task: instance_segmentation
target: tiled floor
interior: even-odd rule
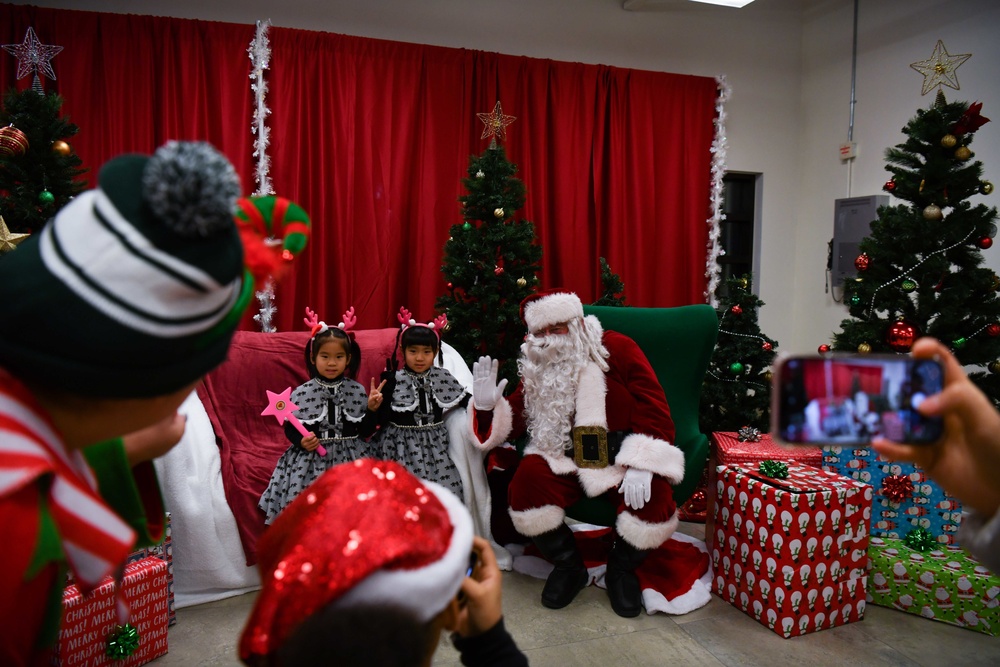
[[[504,604],[507,626],[533,666],[570,666],[621,667],[637,665],[689,665],[738,666],[751,665],[813,667],[831,665],[1000,666],[1000,639],[869,604],[863,621],[800,637],[783,639],[724,601],[714,597],[709,605],[685,616],[645,615],[627,620],[614,615],[604,591],[595,587],[586,588],[568,608],[556,611],[543,608],[538,600],[543,581],[516,573],[504,573]],[[159,667],[170,665],[237,665],[235,643],[256,594],[249,594],[178,611],[178,620],[169,633],[169,653],[153,663]],[[437,666],[459,665],[458,655],[444,639],[432,663]],[[703,525],[682,524],[682,531],[701,538]]]

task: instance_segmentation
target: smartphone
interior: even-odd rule
[[[866,444],[878,436],[912,445],[935,442],[943,434],[943,423],[940,417],[925,417],[915,409],[923,399],[943,389],[943,370],[938,361],[891,355],[831,354],[779,357],[772,375],[771,435],[782,443],[849,447]]]

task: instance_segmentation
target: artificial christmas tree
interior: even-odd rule
[[[64,205],[85,187],[85,183],[77,179],[87,170],[79,168],[82,162],[66,140],[76,134],[80,128],[59,114],[63,101],[57,94],[45,94],[28,89],[23,91],[12,90],[5,94],[3,108],[0,112],[0,212],[11,232],[32,233],[38,230]]]
[[[983,178],[982,162],[972,160],[971,144],[976,131],[989,120],[980,114],[981,103],[947,102],[940,90],[932,107],[921,110],[902,128],[907,140],[886,151],[887,169],[893,176],[883,187],[905,203],[880,208],[869,235],[860,243],[860,253],[856,261],[857,277],[845,283],[844,298],[852,319],[845,319],[833,339],[833,350],[855,352],[907,353],[916,337],[930,335],[949,345],[963,366],[980,368],[968,375],[1000,407],[1000,297],[1000,279],[991,269],[983,267],[982,251],[991,247],[996,233],[997,209],[970,200],[974,197],[991,193],[994,186]]]
[[[747,274],[727,279],[728,296],[720,300],[717,312],[719,319],[719,332],[717,341],[702,388],[699,413],[702,430],[707,432],[726,431],[738,431],[745,426],[765,432],[769,430],[770,408],[770,369],[778,342],[762,334],[758,322],[758,308],[765,304],[751,290],[752,276]]]
[[[610,267],[605,258],[599,258],[601,271],[602,292],[601,297],[592,304],[596,306],[607,306],[622,307],[627,305],[624,293],[624,285],[619,275],[611,271]]]
[[[517,382],[517,356],[526,331],[519,310],[521,300],[535,290],[542,250],[535,242],[534,226],[531,222],[514,219],[514,213],[524,205],[525,184],[514,176],[518,168],[506,158],[504,148],[494,140],[481,155],[471,157],[466,177],[462,182],[468,193],[460,198],[464,221],[451,227],[449,240],[445,244],[442,271],[447,284],[447,293],[437,299],[436,306],[447,314],[448,324],[444,339],[456,349],[470,366],[483,354],[500,360],[499,378],[507,378],[512,388]],[[493,115],[486,115],[487,130],[503,136],[502,114],[498,104]]]

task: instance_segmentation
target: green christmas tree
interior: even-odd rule
[[[997,210],[971,198],[992,192],[993,184],[983,179],[982,163],[973,159],[970,147],[976,131],[989,120],[980,115],[981,103],[948,102],[940,91],[930,109],[920,109],[903,129],[905,141],[886,151],[887,169],[893,175],[884,188],[905,203],[880,208],[856,260],[857,278],[845,282],[844,297],[852,319],[845,319],[833,337],[833,350],[856,352],[907,353],[916,337],[930,335],[949,345],[963,366],[980,368],[969,373],[974,382],[1000,406],[1000,279],[991,269],[984,267],[982,250],[991,248],[996,231]]]
[[[599,258],[601,271],[602,296],[591,305],[622,307],[627,305],[624,294],[624,285],[619,275],[613,272],[604,257]]]
[[[3,108],[0,112],[0,130],[19,148],[0,153],[0,212],[11,231],[30,233],[37,231],[64,205],[84,188],[86,184],[78,178],[87,171],[79,167],[82,163],[66,140],[76,134],[80,128],[59,114],[64,100],[56,94],[45,94],[29,89],[20,92],[12,89],[4,97]],[[26,139],[27,147],[21,151]]]
[[[493,141],[480,156],[471,156],[466,178],[462,181],[468,193],[460,198],[464,221],[452,226],[444,250],[443,271],[448,291],[437,299],[436,306],[447,314],[450,323],[444,337],[470,365],[481,356],[487,354],[501,362],[499,376],[508,379],[512,387],[516,382],[518,352],[526,332],[519,310],[521,300],[535,289],[542,251],[535,241],[535,231],[532,222],[515,219],[515,212],[525,204],[525,186],[516,176],[517,167],[507,159],[503,147]]]
[[[762,334],[758,322],[758,310],[764,303],[751,291],[752,275],[739,276],[727,279],[728,296],[721,300],[717,312],[719,320],[719,332],[717,341],[702,388],[699,411],[700,423],[703,431],[737,431],[746,425],[763,432],[769,431],[771,378],[771,368],[778,342]]]

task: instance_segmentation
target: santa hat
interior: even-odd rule
[[[238,176],[226,158],[206,143],[169,142],[152,156],[124,155],[107,162],[99,173],[98,188],[76,195],[43,229],[0,260],[0,299],[6,311],[0,322],[0,363],[22,378],[72,392],[104,397],[146,397],[170,393],[190,384],[223,361],[240,316],[253,295],[253,282],[245,278],[242,247],[232,216],[240,188]]]
[[[425,623],[443,610],[458,591],[467,571],[472,547],[473,531],[470,513],[455,495],[434,483],[420,480],[396,462],[364,459],[332,467],[288,505],[266,531],[257,548],[262,588],[240,639],[240,659],[269,655],[282,645],[307,618],[331,604],[346,608],[362,605],[384,605],[407,609]]]
[[[576,294],[562,289],[551,289],[529,295],[523,299],[520,305],[520,314],[530,333],[535,333],[545,327],[567,322],[584,317],[582,302]]]

